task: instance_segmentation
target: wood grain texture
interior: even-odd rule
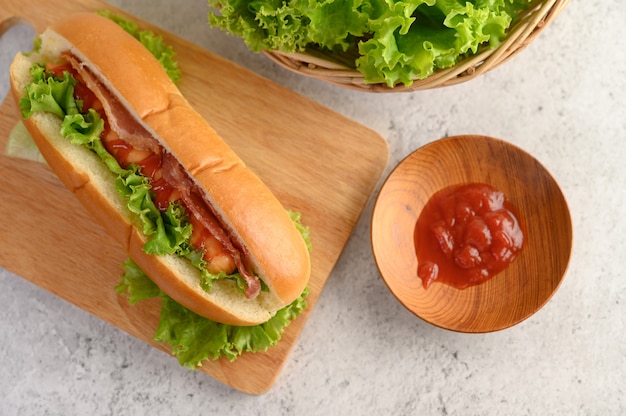
[[[565,274],[571,254],[573,233],[569,209],[558,184],[538,161],[522,150],[501,140],[480,136],[459,136],[440,140],[427,145],[412,153],[396,167],[382,186],[373,211],[371,233],[374,256],[378,267],[391,292],[405,307],[429,323],[448,329],[463,332],[491,332],[512,326],[531,316],[547,302],[558,288]],[[524,246],[520,254],[508,268],[484,283],[461,290],[438,282],[433,283],[426,291],[417,275],[418,265],[414,240],[415,225],[423,207],[434,193],[449,186],[471,182],[488,184],[503,192],[519,212],[525,236]]]
[[[19,0],[7,0],[0,10],[0,26],[3,30],[20,21],[32,24],[38,33],[63,14],[80,11],[110,10],[133,19],[143,28],[158,32],[175,50],[184,77],[178,87],[195,108],[205,117],[240,156],[268,185],[287,208],[302,213],[304,223],[310,227],[313,246],[309,306],[288,328],[281,342],[265,353],[245,354],[233,363],[223,360],[207,362],[200,370],[240,391],[252,394],[263,394],[274,384],[354,227],[382,174],[389,158],[387,142],[375,132],[297,94],[190,43],[99,1],[84,0],[71,2],[34,0],[25,8]],[[92,219],[46,165],[6,157],[3,153],[0,157],[0,187],[4,192],[0,204],[0,266],[5,268],[159,349],[167,352],[167,348],[151,341],[157,325],[160,305],[155,301],[144,301],[132,307],[114,292],[121,270],[118,266],[127,256]],[[20,117],[12,98],[8,96],[0,108],[0,145],[3,150],[10,131]],[[355,148],[360,157],[354,158]]]

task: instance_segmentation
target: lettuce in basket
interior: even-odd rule
[[[536,0],[252,0],[209,0],[209,24],[242,38],[252,51],[273,50],[288,52],[319,51],[340,57],[363,74],[367,83],[385,83],[391,87],[397,84],[411,85],[415,79],[423,79],[438,69],[450,67],[468,55],[475,54],[480,47],[495,46],[501,42],[512,22]]]

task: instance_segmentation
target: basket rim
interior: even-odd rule
[[[539,0],[522,13],[517,21],[510,28],[503,42],[493,48],[483,48],[473,55],[448,68],[437,70],[425,78],[419,79],[414,79],[411,85],[398,84],[390,88],[386,83],[366,83],[363,75],[356,69],[340,62],[329,55],[299,52],[285,52],[274,50],[265,50],[261,52],[275,63],[293,72],[318,79],[337,86],[349,89],[373,92],[404,92],[448,86],[466,82],[490,71],[510,60],[522,51],[539,36],[542,31],[566,8],[571,0]]]

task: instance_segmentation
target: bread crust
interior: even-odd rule
[[[69,144],[58,132],[59,121],[49,114],[37,113],[24,121],[45,159],[62,181],[115,239],[121,243],[133,259],[165,293],[192,311],[215,321],[233,325],[256,325],[267,321],[279,309],[289,304],[300,295],[308,283],[310,272],[310,259],[305,243],[283,206],[267,187],[241,160],[206,121],[189,105],[158,62],[140,43],[106,18],[89,13],[71,15],[51,26],[43,38],[42,56],[17,56],[11,67],[12,92],[18,102],[23,94],[24,87],[30,80],[30,63],[42,58],[52,60],[67,49],[95,74],[100,80],[127,109],[181,164],[205,193],[205,198],[222,219],[229,232],[248,251],[254,270],[270,289],[254,299],[247,299],[236,289],[232,281],[217,281],[209,294],[200,288],[198,272],[187,261],[171,256],[151,256],[141,250],[147,239],[133,224],[136,220],[115,192],[112,175],[90,151]]]

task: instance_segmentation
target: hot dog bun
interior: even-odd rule
[[[299,297],[308,283],[310,272],[310,259],[306,245],[286,210],[267,187],[241,160],[198,113],[192,109],[155,58],[136,40],[111,21],[95,14],[82,13],[71,15],[51,26],[41,35],[42,45],[40,51],[29,56],[18,54],[12,64],[10,74],[13,96],[19,101],[31,79],[29,69],[34,62],[58,62],[61,52],[70,51],[143,126],[170,153],[177,159],[199,187],[205,191],[205,197],[236,241],[247,250],[254,271],[269,289],[253,299],[246,299],[230,280],[222,279],[216,281],[208,294],[200,287],[198,271],[187,261],[172,255],[156,256],[146,254],[142,249],[147,239],[136,226],[138,220],[125,208],[125,203],[115,190],[113,175],[93,153],[81,146],[73,145],[59,134],[61,120],[49,113],[37,113],[23,121],[50,167],[108,232],[120,242],[132,258],[166,294],[187,308],[214,321],[232,325],[256,325],[267,321],[279,310]]]

